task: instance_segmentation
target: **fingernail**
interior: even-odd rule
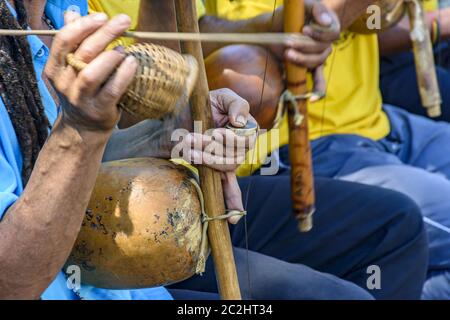
[[[94,20],[100,22],[104,22],[108,20],[108,16],[104,13],[98,13],[93,16],[93,18]]]
[[[316,102],[324,98],[325,94],[326,93],[320,92],[316,92],[318,93],[313,93],[309,100],[311,103]]]
[[[122,54],[125,54],[125,50],[123,46],[121,45],[119,45],[115,47],[114,46],[113,50]]]
[[[317,95],[313,94],[310,98],[309,101],[312,103],[316,102],[320,100],[320,97]]]
[[[137,61],[135,57],[131,55],[128,55],[125,60],[126,63],[135,64],[137,65]]]
[[[120,14],[116,16],[117,21],[121,23],[131,23],[131,20],[129,16],[125,14]]]
[[[295,52],[291,49],[286,52],[287,58],[291,59],[295,59],[296,55],[295,57]]]
[[[246,125],[246,121],[247,122],[245,117],[241,115],[239,115],[236,119],[236,121],[235,122],[243,127]]]
[[[320,16],[321,22],[326,25],[328,26],[331,25],[332,21],[333,21],[332,18],[328,12],[323,12]]]
[[[303,35],[308,36],[310,36],[311,37],[313,33],[312,29],[310,28],[312,27],[306,26],[305,26],[302,31]]]

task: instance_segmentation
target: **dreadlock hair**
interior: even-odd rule
[[[23,159],[22,172],[21,171],[23,185],[25,186],[29,179],[38,155],[48,136],[49,122],[45,114],[43,105],[39,91],[30,48],[26,37],[0,36],[0,95],[5,105],[18,139]],[[9,9],[5,0],[0,0],[0,28],[5,29],[28,29],[26,10],[22,0],[15,0],[17,18],[15,18]]]

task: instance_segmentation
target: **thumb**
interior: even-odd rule
[[[222,176],[222,183],[224,195],[226,206],[228,210],[232,210],[243,211],[243,206],[242,195],[237,179],[235,172],[225,172]],[[242,217],[243,216],[233,216],[228,219],[229,223],[233,224],[237,224]]]
[[[324,97],[326,89],[326,80],[324,74],[324,68],[322,64],[321,66],[317,67],[313,72],[314,86],[313,90],[314,94],[313,95],[310,99],[310,102],[316,102]]]
[[[318,2],[314,2],[312,10],[312,13],[314,21],[321,26],[325,27],[329,27],[333,24],[333,19],[332,15],[328,12],[328,10],[322,3]]]
[[[69,10],[64,13],[64,24],[67,25],[72,23],[76,20],[81,17],[79,13],[80,12],[72,11],[74,10]]]
[[[235,127],[240,128],[245,127],[249,118],[250,106],[248,102],[233,91],[228,89],[222,91],[221,98],[222,104],[222,108],[228,116],[228,120],[231,125]],[[238,73],[230,69],[223,70],[230,84],[231,83],[245,83],[247,84],[255,82],[255,76],[251,76]]]

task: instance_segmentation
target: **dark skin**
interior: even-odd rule
[[[304,67],[312,69],[319,68],[331,52],[331,44],[339,35],[339,25],[335,17],[333,12],[329,11],[328,14],[322,15],[327,9],[315,1],[311,0],[306,0],[308,14],[316,17],[316,22],[323,27],[331,27],[329,32],[321,33],[313,32],[310,27],[306,27],[303,31],[306,35],[312,35],[311,45],[305,46],[305,44],[297,41],[288,43],[281,47],[271,47],[281,60],[284,54],[288,60],[296,62]],[[246,33],[253,32],[282,32],[283,27],[282,8],[276,11],[274,22],[272,27],[272,14],[266,14],[250,19],[238,21],[230,21],[211,16],[204,16],[199,20],[200,31],[206,33],[217,32]],[[141,1],[140,6],[140,13],[138,29],[142,31],[176,31],[176,24],[172,13],[174,9],[173,5],[169,2],[145,1]],[[206,43],[202,43],[204,56],[206,57],[212,52],[224,46],[223,43]],[[127,126],[137,119],[133,119],[127,115],[127,117],[122,123]],[[177,50],[178,46],[176,43],[167,41],[162,43],[171,47]],[[166,13],[163,15],[154,15],[155,10],[160,10]],[[317,82],[323,82],[320,78],[321,73],[317,72]]]
[[[283,46],[271,46],[269,47],[279,59],[291,62],[314,71],[314,90],[320,92],[325,92],[326,84],[323,75],[322,66],[330,54],[332,43],[339,38],[340,31],[349,27],[357,18],[363,14],[367,7],[376,1],[370,0],[325,0],[321,2],[306,0],[305,2],[307,14],[315,23],[329,29],[325,31],[315,28],[310,25],[306,25],[302,31],[303,34],[310,37],[313,41],[309,44],[299,41],[287,43]],[[243,20],[231,21],[212,16],[204,16],[200,21],[200,28],[202,32],[283,32],[283,7],[281,6],[274,13],[269,13],[257,16],[253,18]],[[205,57],[224,46],[223,44],[215,43],[209,43],[203,45]],[[319,98],[314,95],[311,101],[315,101]]]
[[[376,1],[370,0],[326,0],[322,1],[322,5],[316,1],[306,0],[305,4],[307,8],[307,16],[312,17],[315,22],[321,26],[331,28],[326,31],[322,31],[315,29],[310,25],[305,26],[301,33],[312,38],[311,44],[306,44],[300,41],[286,44],[284,48],[284,58],[291,62],[296,63],[304,67],[313,68],[321,65],[328,56],[330,52],[330,46],[339,36],[340,31],[347,28],[364,12],[367,7]],[[215,32],[243,32],[247,33],[258,32],[283,32],[283,8],[281,5],[276,11],[272,22],[272,13],[263,14],[250,19],[231,21],[212,16],[204,16],[200,21],[200,28],[202,32],[210,33]],[[224,46],[224,44],[216,43],[206,43],[202,46],[206,57],[212,52]]]
[[[330,28],[329,32],[324,32],[319,34],[312,29],[311,26],[305,26],[302,31],[304,35],[311,37],[311,44],[306,44],[301,41],[293,41],[281,46],[268,46],[280,60],[285,59],[289,61],[312,70],[317,69],[315,73],[315,89],[318,91],[324,91],[325,87],[321,66],[324,62],[331,52],[331,47],[332,41],[336,40],[339,36],[339,24],[336,17],[333,12],[328,10],[318,2],[307,0],[305,3],[308,17],[312,17],[317,24],[326,28]],[[200,19],[199,24],[201,32],[208,33],[223,33],[221,32],[240,33],[277,32],[283,32],[283,7],[279,7],[274,13],[269,13],[261,15],[248,19],[231,21],[213,16],[206,15]],[[227,44],[219,43],[204,43],[203,48],[205,57],[225,46]]]
[[[268,46],[278,59],[278,61],[259,47],[246,45],[228,45],[223,49],[224,44],[214,43],[204,43],[204,51],[207,56],[206,63],[210,84],[213,88],[226,85],[238,92],[250,102],[252,112],[257,118],[262,128],[268,129],[272,127],[278,101],[284,87],[281,71],[277,70],[277,66],[282,67],[282,59],[292,62],[302,67],[306,67],[314,71],[314,91],[325,92],[326,86],[321,66],[329,56],[332,44],[340,35],[340,25],[347,27],[352,24],[372,1],[324,1],[320,3],[316,1],[306,1],[306,16],[316,24],[326,28],[322,32],[308,24],[301,31],[312,39],[308,44],[302,41],[287,43],[283,46]],[[283,32],[283,9],[282,5],[274,13],[270,12],[249,19],[232,21],[212,16],[204,16],[200,21],[200,26],[203,32]],[[265,84],[263,80],[264,71],[269,72]],[[319,98],[314,95],[309,101],[314,102]],[[240,50],[243,56],[237,56]],[[326,20],[332,19],[331,24]],[[265,93],[261,99],[261,93]],[[258,71],[264,68],[262,72]]]
[[[410,26],[408,17],[405,17],[395,26],[379,34],[379,46],[381,55],[387,55],[409,50],[413,47],[410,38]],[[450,39],[450,8],[446,8],[439,11],[435,11],[426,13],[426,19],[428,27],[431,31],[431,26],[432,22],[435,18],[439,19],[441,38],[442,40],[446,40]]]
[[[340,31],[350,26],[364,12],[367,7],[375,2],[374,0],[326,0],[321,3],[311,0],[305,0],[307,14],[317,24],[329,30],[320,31],[308,25],[302,30],[303,34],[310,37],[312,41],[307,44],[301,41],[292,41],[280,47],[269,46],[279,59],[284,59],[315,71],[314,73],[315,91],[324,92],[326,86],[322,71],[322,65],[331,53],[331,45],[339,36]],[[208,33],[218,33],[222,32],[233,33],[272,32],[283,32],[283,7],[276,9],[274,17],[272,12],[249,19],[233,21],[206,15],[200,19],[199,24],[201,32]],[[171,2],[141,1],[138,29],[142,31],[176,31],[176,24],[172,13],[174,9]],[[205,57],[224,46],[224,43],[203,43],[202,45]],[[120,124],[127,127],[139,120],[127,115]],[[179,46],[175,43],[163,42],[175,49]],[[155,15],[156,9],[164,11],[164,15]],[[313,101],[319,97],[313,97]]]

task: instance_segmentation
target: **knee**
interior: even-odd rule
[[[402,237],[406,240],[410,239],[414,239],[425,234],[425,231],[422,211],[418,204],[405,194],[395,191],[389,191],[389,194],[385,200],[386,206],[385,210],[381,210],[385,215],[388,211],[390,214],[389,218],[390,222],[390,226],[394,229],[398,237]]]
[[[303,265],[287,263],[283,263],[282,272],[271,273],[270,277],[266,277],[265,284],[266,290],[260,290],[271,296],[266,296],[262,299],[268,298],[286,300],[372,300],[373,298],[368,292],[351,282],[339,278],[330,274],[319,272]]]
[[[422,299],[427,300],[450,300],[450,271],[442,271],[434,273],[429,277],[425,283],[424,288],[422,294]]]
[[[416,269],[425,272],[428,261],[428,238],[424,224],[422,211],[418,205],[409,197],[399,192],[391,191],[393,192],[388,202],[389,202],[391,215],[387,227],[390,230],[388,239],[397,247],[394,249],[400,249],[405,254],[414,257]]]

